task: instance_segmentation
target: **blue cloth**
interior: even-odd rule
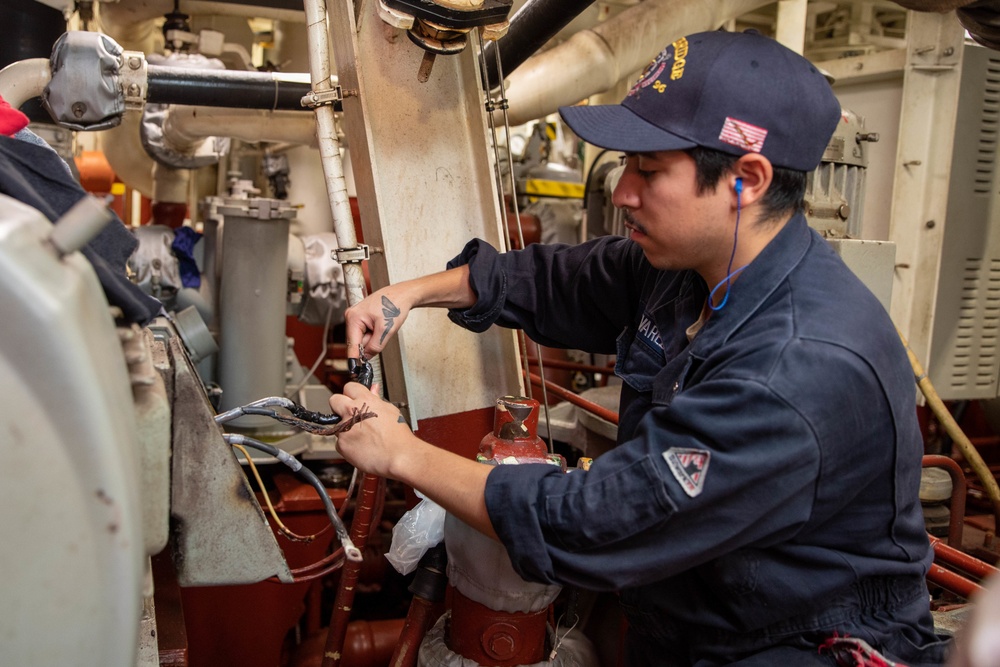
[[[200,273],[194,254],[194,247],[202,239],[202,234],[189,227],[182,226],[175,230],[171,248],[178,261],[178,269],[183,287],[196,289],[201,286]]]
[[[0,192],[37,209],[54,223],[86,194],[80,185],[72,178],[70,170],[60,156],[48,145],[37,141],[37,135],[23,131],[14,138],[0,136]],[[124,321],[145,325],[160,312],[161,304],[129,281],[126,271],[127,260],[138,244],[136,239],[115,215],[113,220],[81,250],[94,269],[110,305],[121,307]]]
[[[935,643],[924,577],[932,559],[917,497],[923,449],[915,411],[915,386],[905,351],[883,306],[797,214],[734,282],[726,309],[714,313],[689,345],[685,329],[698,319],[708,292],[696,273],[659,271],[650,266],[635,243],[607,236],[578,246],[532,246],[526,251],[500,255],[484,243],[473,240],[449,266],[467,263],[478,301],[471,309],[450,311],[453,321],[479,332],[493,323],[519,328],[543,344],[618,354],[616,374],[623,379],[617,447],[595,460],[589,472],[561,473],[546,466],[496,467],[487,479],[486,502],[491,520],[517,571],[528,580],[618,591],[630,626],[627,647],[633,664],[724,665],[782,645],[815,654],[817,638],[845,631],[862,632],[869,642],[915,664],[940,662],[940,647],[923,654],[914,647]],[[901,594],[867,596],[871,583],[889,580]],[[851,613],[829,614],[830,604]]]

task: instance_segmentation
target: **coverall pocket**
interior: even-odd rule
[[[617,356],[615,370],[615,374],[631,387],[638,392],[647,393],[652,391],[656,375],[666,365],[662,350],[655,350],[638,337],[634,328],[628,327],[616,340]]]

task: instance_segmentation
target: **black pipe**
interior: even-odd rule
[[[281,75],[267,72],[224,70],[199,70],[166,66],[148,65],[148,89],[146,102],[150,103],[275,110],[307,110],[301,103],[301,99],[313,89],[309,83],[297,82],[279,79]],[[339,111],[341,107],[338,101],[333,107]]]
[[[497,70],[496,55],[498,48],[502,67],[505,77],[519,66],[588,7],[593,4],[593,0],[528,0],[511,18],[507,34],[498,41],[487,44],[485,51],[488,81],[491,90],[497,87],[500,83]]]

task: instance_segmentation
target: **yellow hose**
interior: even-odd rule
[[[957,446],[981,482],[993,507],[996,530],[1000,530],[1000,486],[979,453],[948,410],[934,388],[924,369],[901,332],[896,329],[905,347],[918,385],[933,413]]]

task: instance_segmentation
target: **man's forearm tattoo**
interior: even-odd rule
[[[391,330],[393,326],[395,318],[399,316],[401,312],[385,295],[381,299],[383,310],[383,314],[385,318],[385,328],[380,338],[379,344],[381,345]]]

